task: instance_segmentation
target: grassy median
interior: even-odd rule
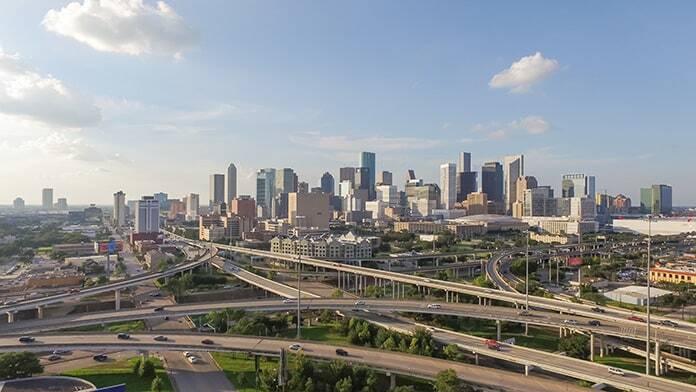
[[[152,378],[142,378],[133,373],[133,364],[140,357],[135,357],[127,359],[109,362],[85,368],[72,370],[60,375],[81,378],[91,382],[98,387],[104,387],[126,383],[126,392],[145,392],[151,390]],[[162,392],[174,392],[174,389],[164,368],[162,361],[154,357],[150,357],[156,367],[156,375],[162,379],[163,383]]]

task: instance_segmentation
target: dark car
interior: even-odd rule
[[[605,310],[601,308],[597,307],[593,307],[591,310],[594,312],[599,313],[605,313]]]
[[[205,339],[201,341],[202,344],[209,345],[213,345],[214,343],[214,341],[210,339]]]
[[[154,339],[156,341],[167,341],[168,339],[167,337],[162,335],[157,335],[159,336],[155,336]]]
[[[159,312],[164,311],[164,307],[156,307],[158,308],[154,308],[153,311],[155,312]]]
[[[118,333],[117,338],[120,339],[125,340],[130,339],[130,335],[127,333]]]
[[[345,350],[341,348],[337,348],[335,351],[336,355],[341,356],[348,356],[348,352]]]
[[[19,338],[19,342],[24,343],[33,343],[35,340],[35,338],[31,336],[22,336]]]
[[[598,320],[591,320],[587,323],[591,326],[601,326],[601,322]]]
[[[61,359],[62,357],[60,355],[56,354],[52,354],[47,357],[48,361],[56,361]]]
[[[669,320],[662,320],[658,323],[664,326],[677,327],[679,327],[679,324],[673,321]]]
[[[105,362],[108,358],[109,357],[105,354],[98,354],[94,356],[93,355],[93,360],[99,362]]]

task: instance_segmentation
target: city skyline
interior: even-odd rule
[[[472,152],[472,170],[480,172],[481,164],[513,154],[524,154],[526,171],[559,191],[563,173],[590,173],[597,177],[597,192],[623,193],[638,201],[642,186],[659,183],[674,186],[674,205],[696,205],[696,190],[687,164],[695,137],[690,131],[693,78],[689,67],[695,56],[686,43],[672,38],[694,33],[686,12],[647,6],[629,10],[620,4],[597,3],[602,12],[577,5],[513,5],[501,10],[493,4],[432,6],[395,3],[341,5],[210,3],[208,7],[168,0],[172,14],[157,13],[154,2],[146,1],[133,12],[154,15],[139,22],[156,24],[171,17],[176,34],[144,36],[138,42],[124,42],[124,36],[99,37],[96,32],[78,28],[80,18],[103,15],[109,10],[83,5],[75,15],[62,8],[70,2],[37,1],[30,4],[0,3],[0,61],[0,176],[9,184],[0,188],[0,204],[7,205],[20,196],[30,205],[40,204],[40,189],[51,187],[71,204],[111,204],[112,193],[122,188],[129,195],[148,195],[162,190],[181,198],[191,192],[207,196],[209,173],[224,173],[230,161],[237,162],[238,194],[254,194],[256,172],[263,167],[292,167],[302,180],[315,187],[326,170],[338,179],[338,167],[358,165],[356,157],[361,150],[377,153],[376,170],[394,172],[394,183],[402,187],[407,169],[413,168],[427,182],[437,182],[441,162],[456,162],[458,151]],[[516,31],[515,36],[484,21],[494,14]],[[316,12],[324,15],[329,24],[308,23]],[[251,34],[259,27],[249,20],[264,20],[263,34]],[[588,17],[593,23],[573,24]],[[364,18],[368,8],[375,18]],[[661,56],[643,56],[639,53],[657,53]],[[20,93],[7,86],[21,86]]]

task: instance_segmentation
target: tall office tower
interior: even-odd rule
[[[153,196],[160,204],[160,209],[163,211],[168,211],[169,209],[169,205],[168,194],[163,192],[158,192],[153,195]]]
[[[234,163],[230,163],[227,170],[226,185],[226,203],[229,205],[233,199],[237,198],[237,171],[236,167]]]
[[[473,172],[461,172],[457,173],[457,202],[461,202],[467,200],[467,195],[471,193],[477,192],[477,172]]]
[[[595,199],[595,176],[588,176],[584,174],[576,174],[567,174],[562,176],[562,197],[580,197],[589,198],[593,200]]]
[[[460,152],[458,157],[457,166],[457,173],[460,173],[471,172],[471,153],[467,152]]]
[[[329,226],[329,195],[321,192],[304,193],[298,192],[293,192],[288,194],[288,207],[289,223],[296,227],[317,228],[321,230],[328,230]]]
[[[661,184],[656,184],[648,188],[641,188],[641,209],[643,213],[658,214],[670,214],[672,211],[672,186]]]
[[[284,193],[296,192],[298,187],[297,176],[293,169],[289,168],[283,168],[281,169],[276,169],[275,174],[275,187],[274,191],[275,195],[279,194]]]
[[[143,196],[137,203],[135,213],[135,233],[157,233],[160,231],[159,218],[160,208],[159,201],[150,196]]]
[[[309,193],[309,185],[308,183],[303,181],[303,182],[298,183],[297,190],[298,193]]]
[[[229,209],[230,213],[236,215],[251,219],[256,218],[256,204],[255,200],[248,195],[241,195],[231,201]]]
[[[456,164],[452,163],[447,163],[440,166],[440,179],[441,201],[442,208],[447,209],[453,209],[456,202]]]
[[[385,203],[389,206],[397,206],[399,203],[397,188],[395,185],[377,185],[376,188],[377,200],[381,201]]]
[[[211,174],[209,178],[209,207],[212,208],[216,205],[224,202],[225,198],[225,179],[224,174]]]
[[[364,190],[368,192],[368,196],[369,198],[370,183],[370,179],[369,168],[363,167],[355,168],[355,172],[353,186],[354,184],[354,189]]]
[[[355,172],[356,168],[354,167],[341,167],[339,171],[339,182],[346,181],[350,181],[351,183],[355,183]]]
[[[42,191],[42,208],[45,210],[52,209],[53,207],[53,189],[51,188],[44,188]]]
[[[378,173],[376,185],[393,185],[393,175],[391,172],[387,171],[382,171]]]
[[[503,168],[499,162],[487,162],[482,167],[482,176],[481,180],[482,186],[482,192],[487,194],[487,200],[498,202],[504,202],[503,183],[504,181]]]
[[[554,196],[553,191],[550,186],[543,186],[541,187],[537,187],[526,189],[523,193],[523,207],[521,216],[552,216],[555,212],[555,206],[553,202]]]
[[[271,217],[273,199],[275,192],[275,179],[276,171],[272,168],[265,168],[257,171],[256,192],[256,198],[257,210],[260,210],[260,217],[265,218]]]
[[[25,202],[23,198],[19,197],[18,197],[14,199],[13,204],[13,208],[16,209],[24,209],[25,207]]]
[[[376,165],[375,158],[375,153],[371,152],[361,152],[360,157],[360,167],[368,169],[368,179],[369,188],[368,186],[369,194],[369,200],[373,200],[375,196]]]
[[[186,220],[194,220],[198,219],[199,214],[200,202],[200,198],[199,194],[190,193],[186,199]]]
[[[596,216],[596,207],[595,202],[593,199],[585,197],[572,197],[568,199],[570,203],[570,212],[569,217],[581,220],[588,219],[594,219]]]
[[[113,213],[112,222],[114,226],[119,227],[125,226],[126,220],[126,196],[123,191],[119,191],[113,194],[114,198]]]
[[[504,156],[504,185],[505,205],[506,211],[509,215],[512,211],[512,204],[517,201],[516,182],[519,177],[524,176],[524,156],[522,155]]]
[[[516,202],[523,203],[524,199],[525,191],[529,189],[533,189],[538,187],[538,182],[534,176],[522,176],[517,179],[516,184]]]
[[[335,187],[334,178],[329,172],[325,172],[322,176],[320,182],[320,186],[323,192],[329,194],[333,196]]]
[[[67,210],[68,208],[67,198],[58,198],[55,207],[59,210]]]

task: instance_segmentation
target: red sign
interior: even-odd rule
[[[569,266],[574,266],[572,267],[581,266],[583,263],[583,261],[581,257],[573,257],[568,259],[567,264]]]

